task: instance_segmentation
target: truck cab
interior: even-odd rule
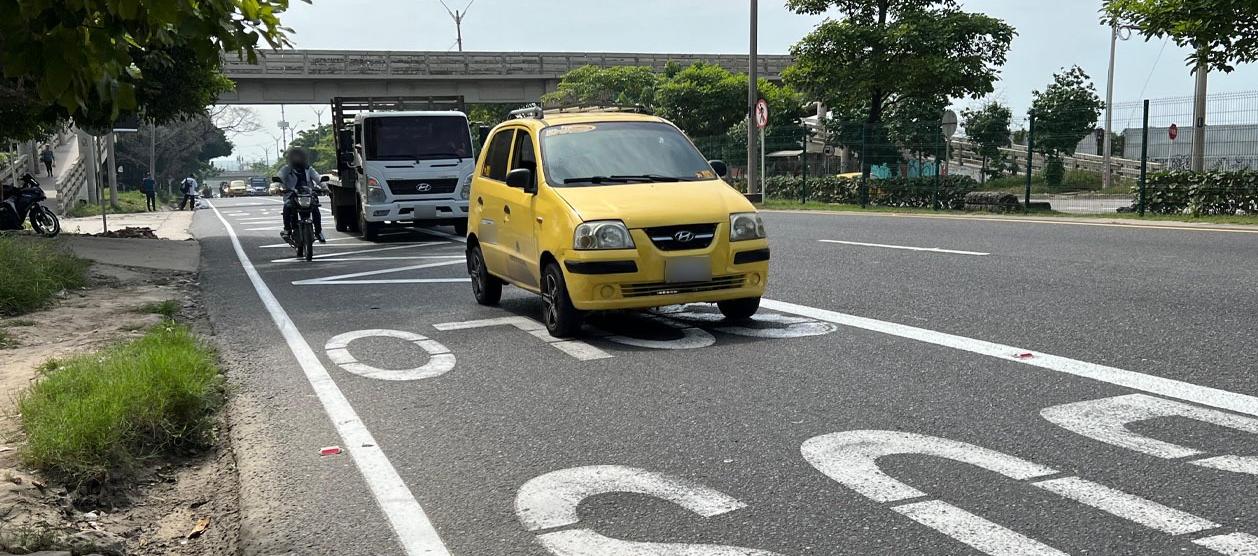
[[[471,176],[476,161],[468,119],[464,112],[453,110],[402,111],[369,111],[356,113],[337,134],[341,182],[331,187],[337,230],[360,232],[365,239],[375,239],[384,227],[394,225],[451,225],[458,234],[466,234]]]

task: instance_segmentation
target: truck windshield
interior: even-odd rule
[[[543,129],[541,139],[547,182],[556,187],[573,186],[610,185],[652,182],[679,182],[717,179],[716,175],[704,157],[682,133],[671,125],[655,122],[601,122],[597,123],[558,125]]]
[[[366,159],[385,161],[462,159],[471,157],[471,140],[467,119],[455,116],[416,116],[412,117],[379,117],[367,119],[365,123]]]

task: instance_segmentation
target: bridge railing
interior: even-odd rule
[[[555,53],[477,52],[451,53],[435,52],[339,51],[313,50],[287,50],[264,53],[255,64],[229,57],[224,62],[224,73],[233,78],[266,77],[270,78],[334,76],[339,77],[384,78],[469,77],[559,77],[571,70],[587,65],[607,67],[620,66],[649,66],[661,72],[670,61],[686,65],[700,61],[718,64],[732,71],[746,72],[747,56],[733,55],[611,53]],[[760,58],[760,72],[767,76],[778,76],[791,62],[790,56],[768,55]]]

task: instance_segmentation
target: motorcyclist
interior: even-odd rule
[[[287,242],[290,238],[296,219],[296,197],[299,192],[313,195],[313,204],[312,217],[316,238],[321,243],[326,243],[321,226],[321,214],[317,193],[320,177],[318,173],[309,166],[309,158],[305,149],[300,147],[293,147],[286,154],[287,164],[280,169],[278,174],[283,190],[284,203],[283,216],[283,223],[284,229],[281,235]]]

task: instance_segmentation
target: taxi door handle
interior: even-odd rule
[[[539,216],[540,217],[536,217],[536,221],[538,224],[542,224],[544,222],[544,218]]]

